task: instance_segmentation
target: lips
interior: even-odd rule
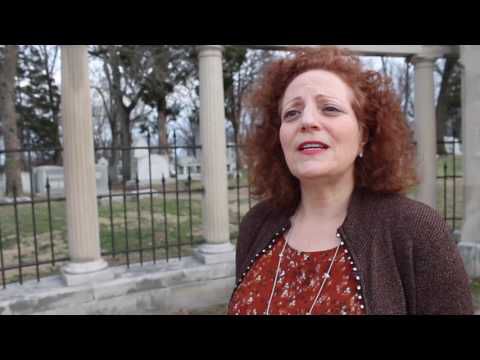
[[[308,141],[310,142],[305,142],[301,144],[300,145],[298,148],[299,151],[316,150],[325,150],[329,149],[329,146],[326,144],[322,142],[318,141]]]

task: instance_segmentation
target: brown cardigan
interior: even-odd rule
[[[459,253],[448,226],[439,214],[431,208],[401,195],[391,194],[379,194],[364,190],[356,189],[351,198],[347,217],[339,231],[354,260],[360,276],[367,314],[375,315],[392,314],[473,314],[472,296],[469,287],[469,280]],[[237,246],[236,264],[237,288],[256,259],[262,255],[291,225],[289,219],[295,209],[278,210],[272,207],[268,201],[264,201],[252,208],[242,221]]]

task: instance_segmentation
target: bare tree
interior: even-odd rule
[[[7,45],[0,51],[0,117],[3,127],[3,132],[6,150],[15,150],[20,149],[20,145],[17,126],[15,104],[15,88],[17,61],[17,45]],[[21,178],[21,157],[19,152],[7,152],[5,157],[6,195],[12,194],[15,188],[18,194],[23,193]]]
[[[446,148],[444,142],[443,144],[444,137],[447,133],[447,124],[449,120],[449,91],[451,77],[458,63],[458,59],[454,57],[447,57],[445,60],[445,64],[441,73],[440,89],[436,108],[437,138],[437,154],[442,155],[446,155]]]
[[[102,97],[105,107],[109,109],[107,112],[111,128],[112,143],[112,147],[117,149],[122,148],[121,153],[122,157],[123,179],[130,180],[131,176],[131,161],[130,152],[126,149],[130,147],[132,143],[132,126],[133,128],[132,114],[134,110],[139,103],[145,90],[146,71],[148,71],[146,64],[146,58],[141,46],[101,45],[91,49],[90,53],[103,61],[103,67],[104,73],[108,86],[108,95],[102,92],[100,88],[96,89]],[[119,158],[119,150],[112,150],[109,167],[109,174],[113,182],[117,182],[116,170]]]
[[[456,113],[455,108],[459,107],[458,92],[458,81],[457,77],[458,58],[454,57],[446,57],[443,63],[437,61],[435,65],[435,75],[438,80],[437,84],[438,96],[436,104],[436,126],[437,154],[442,155],[446,155],[446,149],[443,140],[449,128],[458,126],[458,122],[454,118]],[[415,84],[412,80],[413,74],[413,67],[411,64],[411,57],[406,57],[404,65],[384,57],[381,57],[381,71],[386,75],[391,77],[398,93],[401,97],[404,112],[408,119],[412,121],[415,117],[414,101],[413,97],[414,93],[413,89]]]
[[[232,125],[234,141],[238,143],[242,120],[245,118],[244,109],[244,101],[252,84],[258,76],[263,66],[272,56],[270,52],[261,50],[253,51],[247,51],[244,49],[237,49],[233,48],[228,50],[225,55],[225,80],[226,84],[225,88],[226,102],[226,114],[227,118]]]

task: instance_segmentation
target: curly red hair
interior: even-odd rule
[[[252,90],[248,99],[248,103],[253,120],[249,126],[243,142],[253,195],[257,198],[272,201],[276,206],[283,207],[295,205],[300,199],[300,183],[290,172],[283,154],[279,136],[281,124],[280,105],[287,87],[296,77],[308,71],[319,69],[332,72],[341,78],[353,91],[355,99],[352,106],[365,137],[364,157],[355,161],[355,186],[366,188],[374,192],[391,193],[404,193],[411,187],[417,184],[415,161],[415,148],[412,132],[401,109],[401,102],[393,88],[391,79],[375,71],[365,70],[361,64],[360,59],[347,50],[334,47],[324,47],[316,49],[303,49],[294,51],[293,57],[280,59],[267,64],[260,78]]]

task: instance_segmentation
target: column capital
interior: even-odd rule
[[[437,56],[433,54],[417,54],[419,55],[414,55],[411,59],[411,63],[416,66],[420,66],[424,65],[429,66],[434,64],[438,57],[439,56]]]
[[[201,56],[221,56],[224,50],[224,46],[220,45],[198,45],[197,47],[196,45],[196,50],[200,57]]]

